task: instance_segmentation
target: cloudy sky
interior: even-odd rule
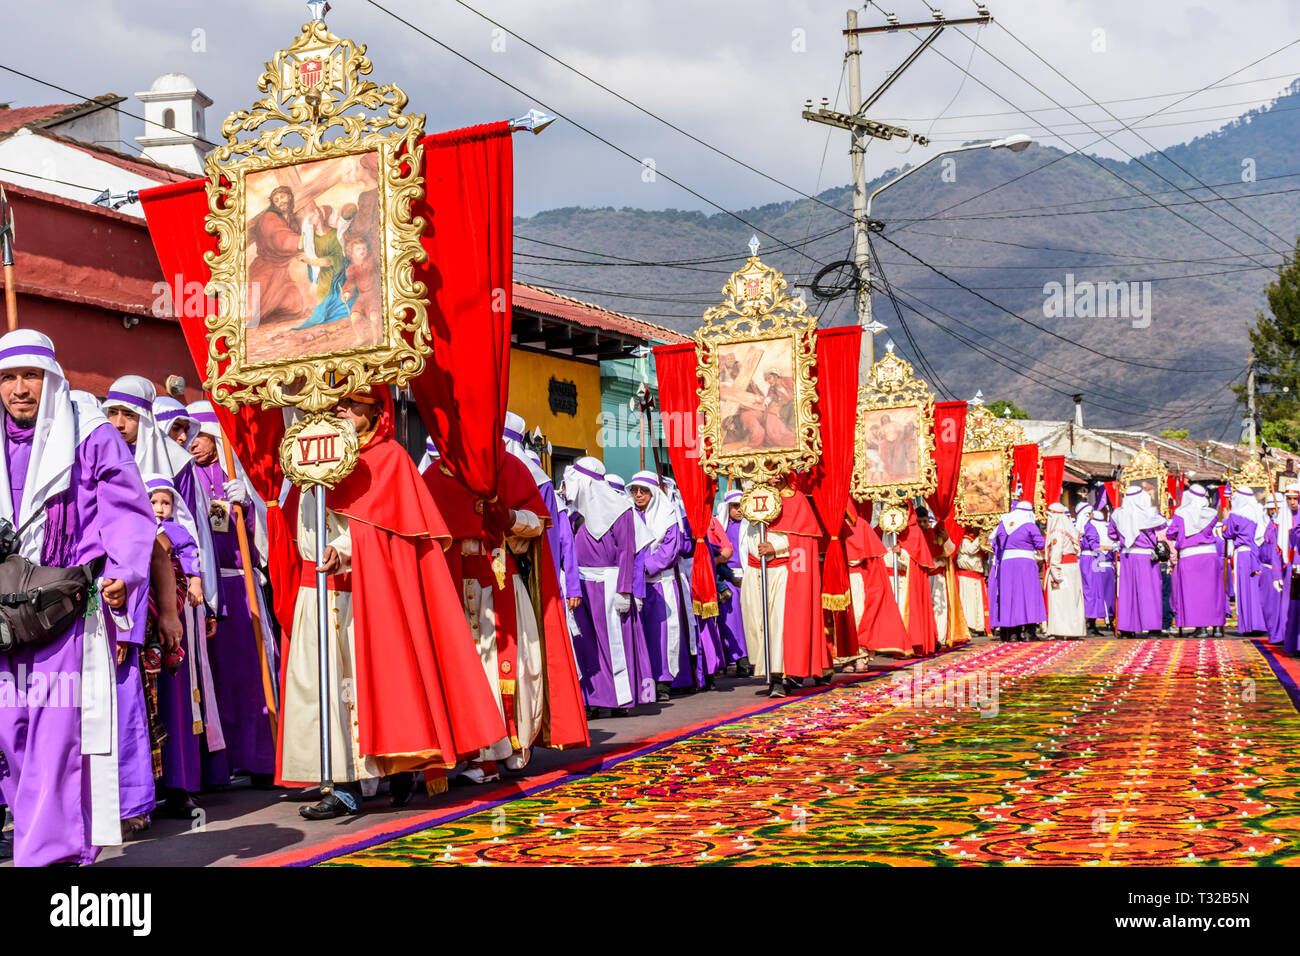
[[[1122,158],[1149,149],[1133,132],[1108,142],[1078,121],[1106,118],[1098,106],[1032,113],[1065,139],[1048,136],[1020,112],[1099,100],[1125,122],[1150,115],[1140,134],[1158,147],[1184,141],[1276,96],[1300,71],[1300,43],[1266,56],[1300,37],[1300,5],[1279,0],[1220,3],[1041,0],[990,0],[994,25],[948,29],[868,114],[931,135],[934,147],[1025,131],[1046,143]],[[799,115],[805,99],[845,102],[843,25],[847,3],[719,0],[468,0],[470,6],[654,113],[777,179],[809,193],[848,181],[847,133],[804,122]],[[740,208],[792,198],[791,192],[688,140],[495,28],[456,0],[381,0],[384,7],[526,92],[517,93],[364,0],[336,0],[327,19],[334,32],[368,44],[376,81],[401,84],[433,131],[515,116],[540,103],[571,119],[516,145],[516,207],[519,214],[570,205],[714,210],[661,175],[648,182],[642,165],[578,128],[577,123],[723,207]],[[295,36],[307,12],[300,0],[53,0],[8,5],[1,63],[84,95],[146,91],[157,74],[187,72],[215,102],[207,117],[211,137],[229,112],[252,104],[263,62]],[[871,91],[908,52],[922,33],[863,38],[862,88]],[[66,95],[0,70],[0,99],[16,106],[67,101]],[[878,141],[868,151],[869,175],[926,158],[925,149]],[[907,22],[930,17],[923,0],[892,0],[883,7]],[[944,10],[953,18],[974,14],[972,0],[948,0]],[[881,7],[858,8],[863,25],[883,23]],[[143,124],[123,115],[122,138],[131,143]],[[1180,99],[1231,74],[1228,84]],[[141,105],[132,97],[122,108],[138,115]]]

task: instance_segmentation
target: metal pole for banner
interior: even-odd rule
[[[899,561],[900,555],[897,553],[893,553],[892,569],[893,583],[893,591],[895,602],[899,604],[899,581],[898,583]],[[898,547],[899,537],[899,532],[892,532],[893,543],[891,547]]]
[[[768,590],[767,565],[767,556],[760,551],[760,579],[762,594],[762,624],[765,658],[765,668],[770,686],[772,682],[772,660],[770,650],[770,636]],[[759,523],[759,539],[761,545],[767,543],[766,523]]]
[[[0,187],[0,262],[3,266],[5,289],[5,300],[8,332],[17,329],[17,307],[14,265],[13,241],[15,233],[13,214],[2,187]]]
[[[318,486],[314,489],[315,499],[315,543],[317,606],[317,643],[320,696],[319,705],[321,769],[321,794],[332,792],[334,788],[332,777],[330,712],[330,682],[327,574],[320,569],[325,560],[326,518],[325,491],[324,486]]]

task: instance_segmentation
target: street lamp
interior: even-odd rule
[[[926,166],[935,160],[947,155],[984,148],[997,149],[1007,149],[1013,152],[1023,152],[1032,142],[1032,138],[1023,134],[1017,134],[1005,138],[951,148],[937,153],[918,165],[912,167],[875,189],[868,198],[866,209],[866,218],[870,221],[871,204],[876,195]]]
[[[871,218],[871,203],[877,195],[940,157],[960,152],[986,148],[995,149],[1007,149],[1013,152],[1023,152],[1032,142],[1032,138],[1023,134],[1016,134],[1009,137],[957,147],[941,151],[876,188],[868,197],[863,218],[855,222],[855,233],[862,238],[856,241],[855,261],[858,277],[858,297],[857,308],[861,325],[866,329],[872,325],[870,275],[870,265],[865,235],[873,222]],[[863,383],[869,378],[874,360],[873,336],[864,336],[860,360],[859,383]]]

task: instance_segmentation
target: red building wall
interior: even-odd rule
[[[103,397],[112,381],[124,374],[140,374],[152,380],[161,395],[168,375],[181,375],[186,381],[186,402],[201,398],[201,377],[188,353],[178,324],[157,306],[162,274],[144,220],[83,203],[7,184],[5,188],[13,209],[16,229],[15,266],[19,327],[33,328],[49,336],[72,385]],[[128,329],[123,317],[139,321]]]

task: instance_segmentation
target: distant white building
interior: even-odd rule
[[[144,104],[145,134],[136,137],[144,156],[159,163],[200,175],[204,172],[204,155],[215,146],[206,137],[205,112],[213,101],[198,89],[193,80],[183,73],[168,73],[158,78],[148,91],[134,94]]]
[[[99,203],[131,216],[143,218],[142,206],[126,199],[131,192],[204,174],[203,157],[215,145],[206,139],[206,109],[213,102],[183,73],[168,73],[156,79],[150,90],[136,95],[144,105],[145,134],[135,138],[142,148],[142,156],[123,151],[119,106],[126,98],[110,93],[79,104],[0,108],[0,180],[49,194],[90,204],[107,192]]]

